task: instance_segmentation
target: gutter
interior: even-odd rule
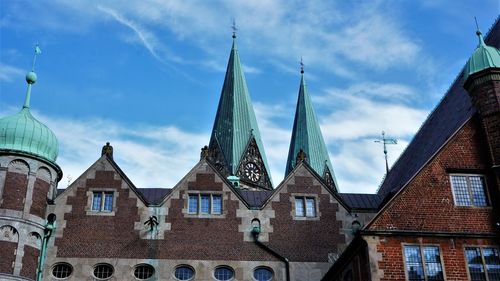
[[[45,225],[44,233],[40,255],[37,272],[36,279],[38,281],[42,281],[43,279],[43,273],[44,265],[47,253],[48,242],[53,233],[55,229],[55,221],[56,217],[54,214],[50,214],[47,219],[47,223]]]
[[[290,281],[290,264],[289,259],[281,255],[258,240],[258,237],[260,233],[260,227],[254,227],[251,232],[252,235],[254,239],[254,241],[257,245],[273,255],[279,259],[284,262],[285,266],[286,274],[286,281]]]

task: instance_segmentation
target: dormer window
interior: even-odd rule
[[[485,180],[484,176],[480,175],[469,175],[455,174],[450,176],[454,199],[456,206],[464,206],[485,207],[489,205],[487,196]]]
[[[188,207],[188,214],[212,215],[222,215],[222,196],[217,194],[189,194]]]

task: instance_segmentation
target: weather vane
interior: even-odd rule
[[[300,63],[301,69],[301,73],[304,73],[304,67],[303,58],[301,55]]]
[[[31,71],[34,72],[35,68],[36,59],[37,55],[41,54],[42,53],[38,43],[35,46],[35,53],[33,59],[32,67]]]
[[[385,159],[386,169],[386,174],[387,174],[389,170],[388,165],[388,158],[386,145],[390,144],[393,145],[397,144],[397,139],[391,138],[387,138],[385,137],[385,133],[386,132],[382,131],[382,138],[378,140],[373,141],[375,142],[384,144],[383,145]]]
[[[233,38],[236,38],[236,33],[238,29],[237,29],[236,25],[235,18],[233,18],[233,22],[231,27],[233,31]]]

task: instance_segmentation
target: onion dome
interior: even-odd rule
[[[0,118],[0,152],[8,152],[28,154],[55,163],[58,153],[58,142],[55,135],[47,126],[36,119],[31,113],[29,109],[31,90],[32,85],[36,82],[37,77],[34,71],[30,71],[26,76],[26,80],[28,85],[25,102],[21,111],[11,116]]]
[[[465,67],[463,75],[464,81],[467,81],[468,77],[483,70],[491,68],[500,68],[500,50],[494,47],[489,46],[485,44],[482,34],[478,29],[476,33],[479,38],[479,44],[475,51],[467,63]]]

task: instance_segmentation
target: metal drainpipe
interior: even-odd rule
[[[47,247],[49,239],[51,236],[55,228],[55,224],[54,221],[49,221],[45,224],[44,235],[42,242],[41,252],[38,267],[36,280],[38,281],[42,281],[43,275],[43,267],[44,265],[47,252]]]
[[[266,245],[259,241],[258,238],[260,231],[260,229],[256,231],[254,228],[251,232],[252,235],[256,244],[264,249],[276,257],[283,261],[285,265],[286,275],[286,281],[290,281],[290,275],[289,262],[288,258],[285,257],[279,254],[275,251],[270,248]]]

